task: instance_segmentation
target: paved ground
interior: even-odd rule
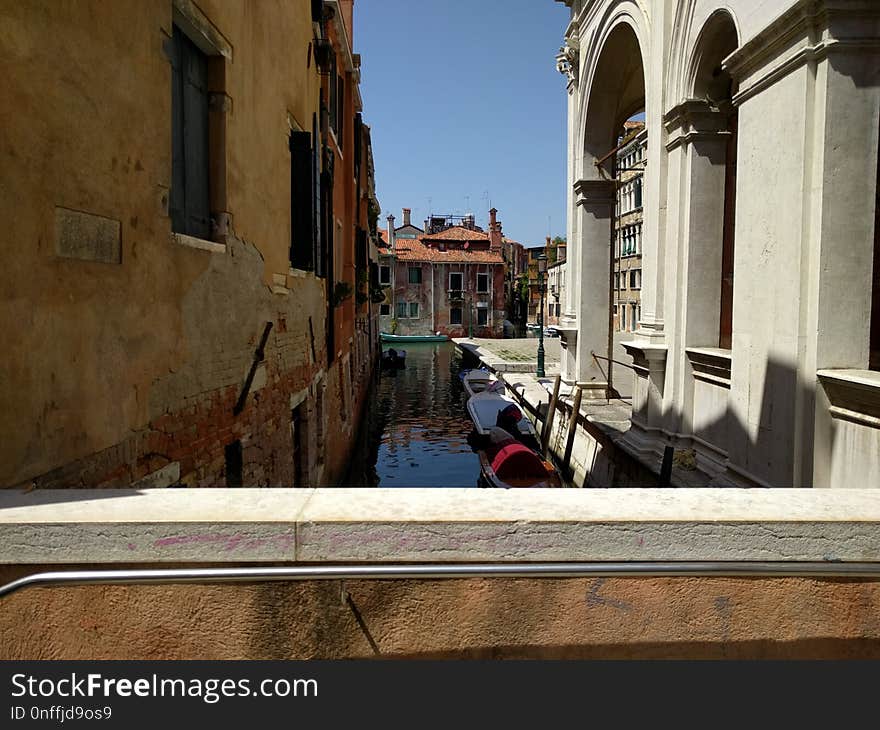
[[[458,346],[472,352],[489,367],[500,372],[536,373],[538,338],[528,337],[515,339],[459,338],[453,340]],[[624,400],[631,399],[633,388],[633,371],[624,365],[614,363],[612,372],[613,386]],[[549,376],[557,375],[560,369],[561,346],[559,338],[544,338],[545,356],[545,374]],[[631,363],[631,358],[619,343],[632,339],[632,333],[615,333],[613,359],[623,363]],[[604,371],[608,364],[605,360],[599,360]]]
[[[483,338],[457,338],[453,340],[460,348],[470,351],[492,369],[502,372],[534,373],[537,368],[537,352],[538,342],[537,338],[497,339]],[[559,338],[544,338],[545,358],[545,374],[554,375],[559,372],[561,346]]]

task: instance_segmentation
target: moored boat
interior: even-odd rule
[[[551,463],[515,439],[506,431],[498,427],[494,427],[482,438],[484,443],[475,449],[480,461],[481,469],[480,485],[498,488],[546,488],[561,487],[562,483],[557,471]]]
[[[397,335],[384,332],[380,334],[380,341],[385,342],[446,342],[449,338],[445,335]]]
[[[382,366],[386,368],[393,369],[405,367],[406,351],[393,348],[390,348],[382,352],[381,361]]]
[[[465,392],[471,397],[479,393],[486,392],[503,392],[505,387],[502,381],[500,381],[485,368],[463,370],[459,375]]]
[[[522,412],[512,398],[501,393],[485,391],[474,395],[467,401],[467,410],[473,422],[477,433],[483,435],[488,434],[490,429],[499,426],[518,438],[529,437],[535,438],[536,434],[533,424]]]

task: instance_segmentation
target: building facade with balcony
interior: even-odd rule
[[[625,122],[624,135],[615,154],[615,170],[618,183],[615,222],[613,301],[613,318],[615,331],[636,332],[641,314],[641,295],[644,177],[644,169],[647,157],[647,131],[643,122]]]

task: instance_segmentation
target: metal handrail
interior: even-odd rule
[[[310,580],[413,579],[513,578],[666,577],[828,577],[880,579],[880,562],[736,561],[697,561],[663,562],[634,561],[630,562],[565,562],[496,564],[480,563],[396,565],[344,565],[232,568],[76,570],[35,573],[0,586],[0,598],[5,598],[20,590],[32,587],[56,587],[95,584],[176,584]]]

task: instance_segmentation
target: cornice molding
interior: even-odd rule
[[[831,52],[845,51],[854,52],[877,51],[880,47],[880,4],[874,0],[800,0],[724,60],[722,66],[740,85],[740,91],[733,99],[737,105],[768,87],[806,63],[820,60]],[[762,72],[761,76],[746,85],[742,83]]]

